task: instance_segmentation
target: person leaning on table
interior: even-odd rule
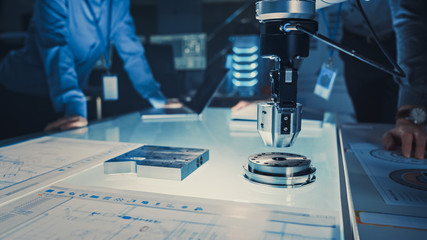
[[[426,127],[427,93],[427,7],[425,0],[389,0],[393,19],[393,24],[396,34],[398,63],[406,73],[406,77],[401,79],[402,83],[399,89],[399,94],[398,111],[396,115],[396,119],[395,128],[385,133],[383,137],[383,143],[387,150],[395,149],[397,145],[402,145],[402,155],[409,158],[413,149],[417,159],[424,159],[427,139]]]
[[[383,135],[383,145],[389,150],[395,149],[397,145],[402,145],[402,154],[406,157],[410,157],[413,149],[417,159],[425,158],[426,141],[427,137],[425,129],[426,121],[421,115],[425,114],[427,107],[427,50],[426,46],[427,38],[427,10],[425,1],[419,0],[410,1],[398,0],[375,0],[361,3],[379,37],[382,44],[392,57],[396,56],[394,48],[397,50],[398,63],[406,73],[406,77],[401,79],[402,83],[397,87],[390,76],[344,54],[340,54],[345,61],[346,79],[347,86],[355,108],[358,121],[365,122],[395,122],[396,127]],[[374,53],[379,51],[371,38],[372,45],[368,40],[368,32],[359,12],[352,13],[356,1],[347,1],[349,7],[344,9],[344,35],[343,44],[351,47],[356,44],[356,49],[366,53],[365,55],[377,61],[385,61],[384,57],[374,57]],[[394,29],[397,35],[396,40],[390,26],[385,26],[392,20]],[[398,106],[397,113],[394,105],[397,101]],[[366,34],[363,38],[357,34]],[[418,115],[419,120],[415,120],[416,116],[410,115]],[[389,5],[389,9],[381,9]],[[378,10],[383,13],[378,16]],[[387,15],[391,9],[391,16]],[[395,114],[396,119],[392,119]]]
[[[142,98],[148,99],[154,107],[161,107],[166,103],[166,99],[160,90],[160,86],[153,76],[144,54],[144,49],[136,35],[133,20],[130,14],[130,0],[35,0],[34,10],[25,45],[22,49],[10,52],[0,64],[0,103],[1,119],[0,138],[8,138],[37,131],[55,129],[63,130],[87,125],[87,111],[86,100],[82,90],[86,87],[90,73],[96,62],[106,50],[109,40],[113,43],[136,90]]]

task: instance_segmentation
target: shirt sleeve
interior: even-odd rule
[[[35,26],[35,32],[36,44],[42,59],[49,89],[50,97],[53,103],[55,111],[60,112],[64,112],[66,116],[77,115],[87,117],[86,99],[83,93],[79,87],[77,74],[75,70],[74,59],[72,52],[68,46],[68,39],[69,35],[68,26],[68,7],[67,0],[40,0],[35,2],[35,9],[33,19]]]
[[[399,106],[406,105],[422,105],[427,107],[427,21],[427,5],[424,0],[389,0],[392,12],[393,21],[393,25],[396,31],[397,41],[398,62],[404,71],[406,75],[402,80],[399,93]]]
[[[133,20],[130,14],[130,0],[113,0],[112,15],[113,15],[112,22],[112,33],[111,37],[117,51],[124,63],[124,68],[127,72],[137,92],[144,98],[148,99],[153,106],[159,106],[166,103],[166,99],[160,89],[160,84],[156,82],[152,73],[149,65],[145,56],[145,51],[140,41],[136,35]]]

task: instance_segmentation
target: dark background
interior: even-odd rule
[[[187,0],[183,1],[169,0],[131,0],[131,13],[134,19],[137,35],[145,36],[155,34],[203,32],[210,34],[230,16],[235,11],[245,4],[246,0]],[[26,31],[28,27],[31,17],[34,0],[0,0],[0,34],[9,33],[14,33],[18,34]],[[248,24],[257,27],[255,16],[255,1],[248,0],[252,3],[230,24],[220,30],[211,41],[208,42],[208,47],[212,47],[221,48],[228,40],[229,35],[239,30],[236,29],[246,29],[250,32],[254,31]],[[19,45],[19,40],[5,40],[3,39],[1,43],[0,57],[4,56],[8,49],[3,45],[6,43],[12,45],[14,44]],[[216,49],[209,50],[209,54]],[[242,21],[246,27],[242,27]]]

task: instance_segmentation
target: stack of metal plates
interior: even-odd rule
[[[249,156],[248,163],[243,166],[244,170],[244,177],[249,180],[256,183],[266,184],[277,187],[299,187],[314,182],[316,178],[314,174],[316,172],[316,168],[311,165],[311,160],[304,156],[295,154],[278,152],[273,152],[269,153],[262,153]]]

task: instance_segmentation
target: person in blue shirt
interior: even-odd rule
[[[87,113],[86,98],[82,91],[88,83],[89,75],[96,62],[106,50],[109,41],[113,44],[124,63],[124,68],[138,93],[155,107],[161,107],[166,103],[166,99],[160,90],[160,85],[155,80],[144,55],[144,48],[136,36],[133,20],[130,14],[130,0],[36,0],[33,14],[24,48],[20,50],[11,52],[0,64],[0,105],[2,110],[0,137],[5,138],[34,131],[57,129],[68,129],[87,125]]]
[[[383,134],[383,143],[386,149],[392,150],[401,144],[403,156],[408,157],[412,156],[418,159],[425,159],[425,150],[427,146],[427,135],[425,123],[415,124],[408,120],[408,113],[415,108],[427,110],[427,44],[427,5],[424,0],[376,0],[374,1],[360,1],[362,6],[378,36],[381,44],[393,58],[397,57],[398,62],[406,74],[401,80],[402,84],[398,85],[393,82],[392,77],[344,54],[340,54],[345,62],[345,74],[347,86],[355,108],[358,121],[367,122],[384,122],[395,123],[395,128]],[[347,46],[353,47],[363,55],[379,62],[387,63],[370,35],[366,24],[355,6],[355,0],[350,0],[347,9],[343,14],[344,20],[344,35],[342,43]]]
[[[416,159],[425,159],[425,155],[427,146],[427,132],[425,122],[421,124],[413,124],[405,115],[412,109],[417,108],[427,110],[427,13],[427,5],[425,0],[389,0],[391,11],[393,18],[393,26],[396,32],[397,48],[397,55],[398,63],[406,73],[406,77],[401,79],[402,83],[399,87],[398,111],[394,128],[384,134],[383,141],[385,148],[391,150],[401,145],[402,149],[402,155],[410,158],[412,150]]]

